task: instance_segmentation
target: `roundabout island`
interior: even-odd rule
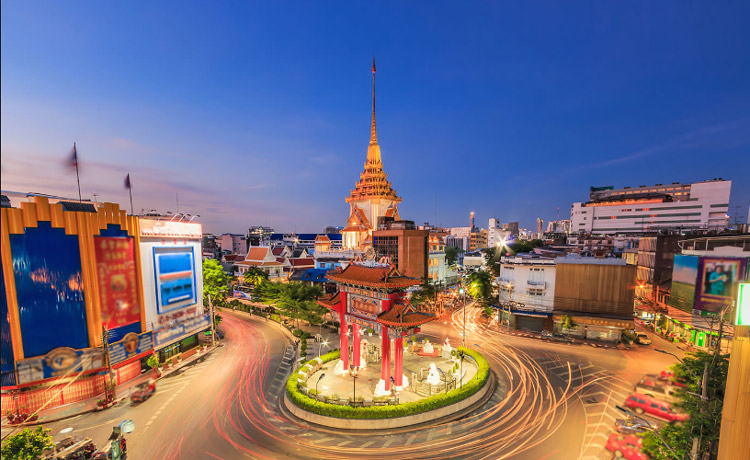
[[[320,301],[340,322],[341,348],[306,362],[293,372],[287,382],[284,404],[291,413],[302,420],[324,426],[357,430],[389,429],[414,425],[450,416],[471,407],[490,393],[494,385],[487,361],[478,351],[463,347],[453,348],[447,339],[439,345],[426,340],[416,341],[420,326],[435,319],[433,315],[416,310],[406,299],[406,288],[418,284],[418,280],[402,276],[395,268],[388,265],[369,263],[352,263],[344,270],[328,276],[336,282],[340,291]]]

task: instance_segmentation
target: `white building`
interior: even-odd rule
[[[470,236],[463,236],[461,237],[452,235],[448,235],[445,239],[446,246],[450,246],[459,249],[463,251],[468,251],[470,244]]]
[[[500,291],[499,298],[502,305],[507,305],[510,301],[514,302],[511,307],[500,309],[501,321],[506,324],[509,320],[512,328],[519,329],[527,329],[533,331],[541,331],[545,319],[552,317],[553,313],[555,285],[556,263],[555,259],[539,257],[516,257],[501,257],[500,268],[500,276],[495,280]],[[508,317],[508,310],[510,310],[510,321]]]
[[[726,228],[728,224],[727,215],[732,181],[719,179],[688,184],[674,183],[668,185],[658,184],[654,186],[625,187],[621,189],[610,187],[591,188],[590,201],[574,203],[571,208],[571,233],[583,232],[598,234],[625,233],[640,233],[669,228],[721,230]]]
[[[481,251],[477,251],[473,252],[464,254],[463,261],[463,266],[466,272],[471,272],[480,270],[486,268],[486,263],[484,255]]]
[[[487,247],[495,247],[502,242],[506,241],[510,238],[512,234],[512,230],[504,226],[499,220],[495,218],[491,218],[489,221],[487,237]]]
[[[256,247],[251,247],[245,256],[245,260],[235,263],[239,275],[242,275],[252,267],[259,268],[268,274],[270,279],[277,279],[283,277],[283,269],[288,264],[278,261],[270,246],[258,246]]]

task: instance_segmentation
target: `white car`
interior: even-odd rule
[[[650,345],[652,342],[645,332],[638,332],[636,335],[636,339],[637,343],[644,345]]]

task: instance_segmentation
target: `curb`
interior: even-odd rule
[[[282,404],[286,410],[298,419],[313,425],[330,429],[337,429],[339,433],[343,429],[353,434],[359,432],[365,435],[370,435],[373,430],[381,431],[408,430],[418,429],[426,425],[456,420],[461,418],[487,402],[492,396],[497,385],[494,372],[490,372],[490,376],[484,386],[475,393],[462,400],[446,406],[412,415],[378,419],[353,419],[325,416],[309,412],[295,405],[289,398],[285,389]],[[412,422],[408,419],[417,419],[431,412],[439,412],[441,415],[426,419]],[[450,413],[450,408],[469,401],[467,406]],[[329,421],[331,424],[320,423]]]
[[[50,419],[42,418],[42,415],[36,420],[32,422],[17,424],[18,425],[4,424],[3,423],[2,428],[20,428],[41,425],[65,420],[89,413],[103,411],[113,407],[125,400],[128,399],[128,396],[123,396],[110,405],[102,408],[97,406],[78,412]],[[161,374],[159,378],[154,378],[154,380],[158,381],[167,376],[180,369],[198,358],[198,357],[203,356],[219,347],[218,343],[217,346],[206,350],[207,351],[200,355],[196,354],[191,357],[190,361],[184,361],[180,367],[170,369],[170,372],[166,374]]]

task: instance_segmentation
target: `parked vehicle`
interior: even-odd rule
[[[680,413],[674,411],[669,403],[664,401],[653,398],[640,393],[636,393],[627,398],[625,405],[633,409],[636,413],[641,414],[646,413],[663,419],[671,423],[676,422],[683,422],[689,418],[688,414]]]
[[[650,424],[645,420],[639,418],[633,417],[627,417],[623,419],[616,419],[615,424],[615,429],[618,433],[625,434],[630,434],[634,435],[640,433],[646,432],[650,428]]]
[[[131,401],[136,402],[142,402],[152,396],[156,389],[156,385],[154,381],[150,381],[139,384],[132,392],[130,397]]]
[[[91,459],[96,450],[96,446],[91,439],[87,437],[82,439],[70,437],[66,437],[61,441],[55,444],[54,448],[48,449],[43,453],[44,459],[55,460],[86,460]]]
[[[684,379],[679,379],[675,377],[673,371],[661,371],[659,378],[661,380],[667,382],[672,385],[684,388],[686,387],[687,383]]]
[[[624,458],[630,460],[649,460],[647,455],[641,452],[642,442],[641,438],[633,435],[623,435],[618,433],[614,433],[607,439],[606,448],[614,453],[615,457]]]
[[[670,402],[675,401],[677,387],[676,387],[665,381],[660,379],[659,376],[651,374],[646,374],[635,386],[635,391],[649,397]]]
[[[636,341],[638,344],[645,345],[650,345],[652,342],[646,333],[642,332],[638,332],[637,334],[636,332]]]

